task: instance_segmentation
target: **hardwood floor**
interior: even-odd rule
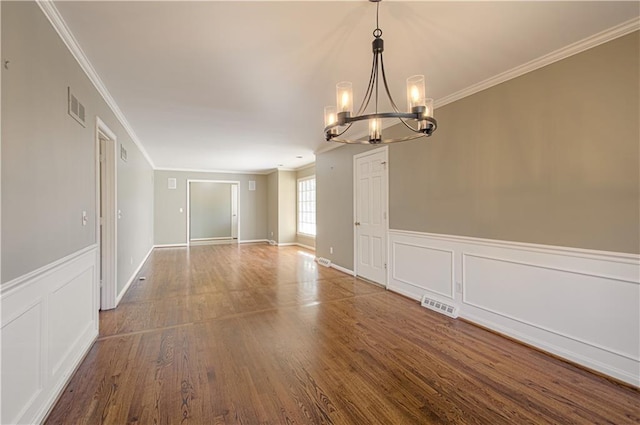
[[[310,252],[294,247],[255,245],[219,245],[155,250],[139,274],[147,279],[135,281],[117,309],[100,313],[100,336],[47,419],[47,424],[585,424],[640,424],[640,393],[462,321],[451,319],[420,307],[418,303],[332,269],[316,265]]]

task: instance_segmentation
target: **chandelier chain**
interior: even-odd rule
[[[379,27],[379,2],[377,2],[376,5],[376,29],[374,29],[373,34],[375,38],[380,38],[382,35],[382,31]]]

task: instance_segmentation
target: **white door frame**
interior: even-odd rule
[[[102,267],[102,279],[100,291],[100,308],[104,310],[116,308],[117,302],[117,191],[117,137],[100,118],[96,116],[96,132],[95,136],[96,144],[96,221],[96,239],[99,247],[104,245],[104,249],[100,250],[98,267]],[[102,182],[103,186],[103,195],[101,201],[100,148],[100,139],[105,140],[106,151],[103,164],[105,172],[105,178]],[[100,219],[102,210],[106,211],[102,222],[103,229],[102,233],[104,240],[101,245]],[[96,274],[100,274],[99,268]],[[100,283],[100,279],[96,279]]]
[[[190,182],[201,183],[214,183],[233,184],[237,184],[238,189],[237,204],[237,224],[238,240],[239,240],[241,220],[240,219],[240,191],[241,183],[240,181],[224,180],[216,180],[194,179],[187,179],[186,183],[187,187],[186,190],[187,195],[186,204],[186,217],[187,221],[186,230],[186,245],[190,247]]]
[[[385,281],[382,285],[387,287],[389,279],[388,273],[388,262],[389,254],[387,245],[388,243],[389,217],[388,213],[389,209],[389,169],[388,146],[382,146],[382,147],[364,152],[353,156],[353,243],[354,249],[353,264],[353,271],[355,276],[358,276],[358,247],[357,228],[355,224],[357,220],[357,189],[358,185],[357,180],[357,159],[378,153],[384,153],[386,163],[384,169],[385,179],[386,205],[382,205],[386,214],[386,218],[384,221],[384,239],[383,248],[385,252],[384,255],[385,264],[387,265],[387,272],[385,275]]]

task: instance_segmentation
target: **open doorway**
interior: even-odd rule
[[[97,272],[100,284],[100,309],[104,310],[116,308],[116,273],[117,221],[116,174],[117,142],[115,134],[97,117],[96,124],[96,237],[99,250],[98,259],[99,263]]]
[[[232,181],[187,180],[187,240],[189,245],[224,243],[237,243],[239,232],[239,181]]]

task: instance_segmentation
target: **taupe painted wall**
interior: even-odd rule
[[[268,191],[268,228],[267,239],[272,241],[279,242],[278,223],[279,225],[278,216],[278,182],[279,176],[277,170],[268,175],[267,179]]]
[[[310,166],[296,171],[296,180],[307,177],[314,176],[315,174],[315,165]],[[315,238],[307,236],[301,234],[297,234],[296,241],[300,244],[305,245],[309,247],[315,248]],[[297,182],[296,184],[296,197],[297,195]],[[296,218],[296,225],[297,223],[297,216]],[[296,212],[297,210],[297,204],[296,205]],[[295,201],[297,202],[297,197]]]
[[[353,156],[377,147],[365,145],[348,145],[320,154],[316,156],[316,203],[317,207],[316,216],[317,225],[316,246],[316,256],[329,259],[337,265],[353,270],[353,234],[354,230],[353,195]],[[333,254],[330,253],[330,247],[333,247]]]
[[[296,243],[296,171],[290,171],[276,170],[267,176],[268,184],[268,239],[280,243]]]
[[[267,176],[250,174],[211,173],[205,172],[174,171],[157,170],[154,172],[155,178],[155,245],[186,244],[186,233],[187,195],[186,190],[187,180],[239,181],[239,241],[256,240],[266,240],[267,226]],[[177,186],[176,190],[168,189],[168,178],[176,178]],[[256,181],[256,191],[249,191],[249,181]]]
[[[440,127],[430,139],[391,145],[389,150],[390,200],[390,228],[415,231],[631,253],[640,253],[640,178],[639,33],[635,32],[435,110]],[[360,146],[347,146],[318,155],[316,159],[316,176],[318,188],[318,219],[317,254],[349,269],[353,268],[353,155],[367,149]],[[329,246],[335,247],[333,257],[329,253]],[[399,130],[395,129],[386,130],[386,135]]]
[[[639,160],[640,156],[639,59],[639,36],[636,32],[435,110],[440,127],[428,142],[416,141],[392,146],[390,150],[390,228],[600,250],[633,253],[640,253]]]
[[[296,243],[297,218],[296,197],[297,189],[296,171],[278,171],[278,230],[279,234],[278,243]]]
[[[7,282],[96,243],[96,199],[95,134],[96,116],[100,117],[116,135],[119,143],[128,150],[128,162],[118,161],[117,203],[123,217],[118,221],[118,291],[123,287],[151,247],[153,235],[153,173],[150,166],[79,66],[40,9],[34,2],[2,2],[2,56],[11,62],[9,69],[2,72],[2,283]],[[86,129],[67,114],[67,89],[68,85],[86,108]],[[86,211],[89,219],[86,227],[81,224],[82,211]]]
[[[232,184],[222,183],[200,182],[190,182],[190,234],[191,239],[219,238],[224,237],[230,238],[232,234],[232,221],[231,214],[232,210],[231,201],[231,188]]]

